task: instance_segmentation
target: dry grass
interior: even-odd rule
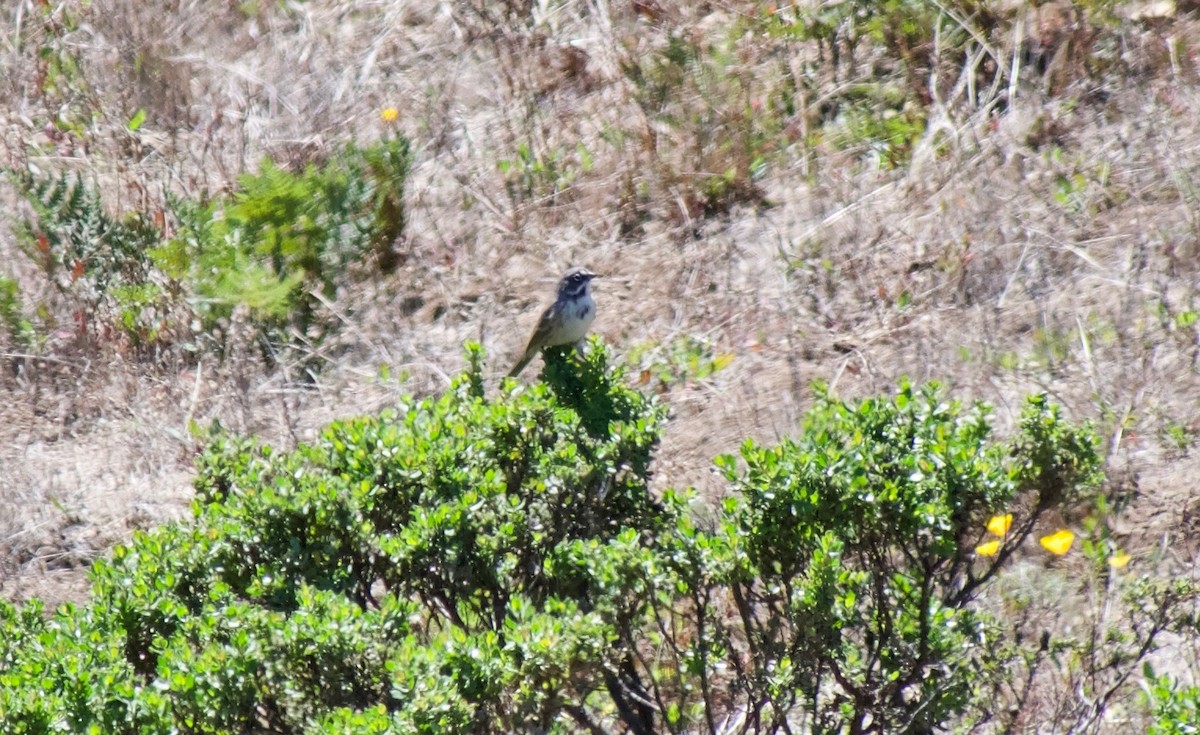
[[[1065,36],[1058,6],[1025,14],[1023,43],[993,38],[970,67],[938,69],[926,135],[916,141],[911,166],[891,171],[863,149],[814,136],[829,95],[879,59],[861,59],[771,123],[770,99],[795,86],[819,56],[815,44],[781,44],[751,35],[735,39],[721,75],[684,80],[655,116],[623,70],[660,54],[674,35],[717,45],[734,22],[760,13],[753,2],[719,2],[681,11],[668,3],[534,2],[532,12],[508,12],[516,3],[322,0],[252,4],[110,0],[52,5],[20,0],[0,20],[0,87],[13,103],[0,113],[0,162],[80,172],[103,186],[114,211],[161,208],[164,192],[191,195],[220,190],[266,155],[294,165],[319,158],[335,141],[378,137],[381,107],[395,107],[417,153],[410,189],[411,225],[400,270],[347,289],[329,307],[344,325],[339,337],[317,350],[326,367],[312,384],[298,384],[288,371],[268,372],[245,345],[224,359],[174,350],[147,359],[108,334],[84,340],[65,325],[51,334],[38,359],[12,359],[0,380],[0,563],[5,597],[75,599],[86,592],[86,563],[134,530],[184,513],[193,445],[186,426],[214,420],[281,444],[305,440],[331,418],[378,410],[402,391],[434,392],[460,367],[463,340],[483,341],[498,377],[509,366],[556,274],[579,263],[612,277],[598,284],[599,334],[616,348],[696,337],[735,357],[725,370],[668,388],[673,414],[657,470],[658,483],[722,491],[708,461],[750,437],[770,440],[793,431],[815,378],[850,396],[886,392],[901,375],[945,381],[961,396],[993,402],[1002,425],[1012,420],[1025,393],[1045,390],[1075,418],[1094,420],[1105,439],[1114,493],[1130,499],[1117,527],[1121,542],[1147,565],[1156,548],[1174,570],[1194,567],[1200,504],[1193,481],[1200,469],[1192,436],[1200,431],[1197,330],[1172,321],[1200,298],[1200,102],[1193,61],[1197,23],[1180,15],[1110,31],[1118,60],[1099,70]],[[707,172],[750,171],[754,130],[771,135],[762,175],[709,217],[695,187]],[[0,231],[0,273],[17,279],[28,302],[63,310],[62,298],[17,248],[8,227]],[[1047,58],[999,88],[969,90],[965,82],[993,56],[1002,66],[1023,49]],[[38,50],[72,55],[80,67],[51,84]],[[524,181],[514,174],[523,149],[545,165]],[[140,107],[148,119],[136,133],[124,125]],[[4,210],[20,213],[13,191],[4,191]]]

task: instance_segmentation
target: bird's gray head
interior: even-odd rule
[[[559,282],[558,293],[558,299],[575,298],[587,293],[591,280],[599,276],[585,268],[576,267],[569,270]]]

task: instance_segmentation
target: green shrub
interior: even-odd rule
[[[705,522],[689,495],[670,492],[662,500],[670,521],[651,548],[622,539],[569,546],[560,562],[588,570],[591,599],[631,657],[605,692],[623,721],[644,732],[713,732],[743,723],[753,731],[855,732],[873,725],[885,732],[927,732],[986,717],[998,690],[1020,659],[1001,626],[971,603],[1030,533],[1044,509],[1037,503],[1043,487],[1061,478],[1075,495],[1095,485],[1098,462],[1091,432],[1067,425],[1041,397],[1031,398],[1018,436],[1009,442],[992,442],[986,408],[946,401],[934,385],[918,391],[904,383],[894,398],[845,403],[821,391],[799,437],[769,448],[747,442],[740,458],[719,458],[732,490],[719,513]],[[996,556],[987,560],[974,554],[989,515],[1007,509],[1020,517]]]
[[[185,295],[207,332],[213,330],[240,305],[246,305],[262,337],[290,342],[289,328],[310,341],[336,323],[318,318],[321,300],[336,300],[338,288],[348,283],[355,268],[365,274],[364,262],[388,273],[399,265],[406,222],[404,191],[411,160],[408,140],[394,135],[366,148],[348,144],[321,166],[310,165],[301,173],[291,173],[265,160],[260,173],[243,175],[234,194],[203,201],[176,198],[171,201],[178,224],[175,236],[165,243],[152,217],[136,211],[116,218],[106,212],[98,189],[74,175],[9,174],[34,210],[34,217],[18,225],[23,250],[68,299],[67,306],[83,331],[92,318],[129,336],[136,346],[160,341],[167,334],[187,334],[186,314],[174,312],[178,294]],[[17,293],[0,281],[0,326],[26,340],[33,328],[21,320]],[[39,308],[39,312],[53,319],[54,309]]]
[[[660,407],[628,389],[605,367],[606,353],[598,345],[584,363],[560,354],[550,362],[563,379],[522,389],[510,381],[499,398],[487,401],[480,392],[482,359],[441,398],[412,401],[380,417],[335,423],[317,443],[286,454],[217,431],[200,460],[194,521],[138,534],[94,569],[94,602],[82,612],[61,612],[43,629],[34,614],[10,612],[2,674],[48,692],[41,700],[15,685],[12,698],[25,704],[0,709],[0,730],[43,711],[52,732],[55,722],[98,723],[103,731],[241,732],[258,727],[310,732],[359,719],[382,732],[501,732],[554,722],[567,702],[582,698],[602,682],[613,639],[583,594],[585,579],[550,562],[565,545],[621,535],[648,544],[663,515],[647,491],[646,468],[664,415]],[[81,661],[71,669],[111,671],[104,686],[63,675],[37,676],[51,650],[56,661]],[[39,635],[50,643],[44,650],[25,643]]]
[[[238,304],[245,304],[264,332],[276,334],[287,326],[302,334],[325,324],[316,317],[321,299],[333,300],[354,267],[368,260],[385,273],[396,268],[401,254],[396,249],[405,231],[404,189],[411,161],[409,142],[395,135],[365,148],[347,144],[321,165],[310,164],[299,174],[283,169],[266,159],[258,173],[241,176],[235,193],[205,201],[178,200],[172,205],[180,226],[174,238],[151,254],[156,265],[173,278],[185,284],[206,329],[229,317]]]
[[[741,539],[733,592],[751,647],[761,656],[750,675],[764,681],[784,679],[783,702],[768,692],[777,709],[797,698],[815,727],[823,731],[854,730],[872,722],[886,731],[927,731],[942,727],[991,693],[989,677],[1001,675],[1006,665],[996,624],[970,605],[1007,555],[1028,536],[1045,506],[1027,502],[1061,479],[1061,488],[1075,493],[1092,485],[1099,462],[1092,433],[1066,425],[1040,396],[1029,400],[1018,437],[1011,443],[992,442],[986,409],[945,400],[933,384],[919,391],[903,383],[894,399],[846,404],[820,391],[800,438],[769,449],[750,443],[742,449],[743,471],[727,456],[720,463],[741,498],[727,507],[727,521]],[[998,557],[979,561],[974,551],[989,515],[1024,506]]]
[[[159,242],[160,232],[148,216],[134,211],[117,218],[105,211],[98,188],[74,174],[50,175],[9,171],[9,176],[34,211],[34,217],[18,222],[17,235],[24,254],[37,265],[65,299],[80,331],[101,327],[113,327],[128,335],[138,344],[156,341],[164,326],[162,319],[169,297],[152,278],[151,249]],[[18,319],[13,305],[16,293],[0,295],[0,315],[9,329],[25,336],[26,343],[33,336],[33,325]],[[44,304],[37,311],[52,320],[54,311]],[[48,323],[42,327],[46,332],[54,324]]]
[[[4,631],[0,644],[0,730],[15,735],[48,735],[52,733],[88,733],[167,732],[166,704],[156,690],[148,689],[125,657],[120,630],[91,608],[64,607],[46,621],[38,604],[31,604],[18,611],[6,603],[0,603],[0,624]]]
[[[1166,676],[1157,676],[1152,672],[1148,672],[1145,697],[1150,707],[1153,719],[1147,735],[1193,735],[1200,730],[1200,689],[1195,686],[1184,686]]]
[[[986,410],[945,400],[937,388],[902,386],[894,398],[845,403],[820,390],[801,437],[770,448],[747,442],[740,458],[719,459],[732,493],[720,509],[704,508],[687,492],[649,492],[650,463],[665,416],[662,406],[627,387],[598,341],[586,356],[551,350],[537,385],[504,380],[494,398],[484,394],[482,352],[469,350],[470,369],[441,396],[407,400],[381,416],[334,422],[316,442],[287,453],[213,429],[199,464],[193,520],[144,532],[95,566],[93,600],[45,619],[37,607],[0,607],[0,729],[5,732],[230,733],[265,731],[308,733],[699,732],[860,731],[929,732],[985,720],[1003,682],[1027,660],[1005,630],[973,603],[1051,506],[1076,499],[1095,483],[1098,461],[1090,431],[1068,425],[1042,397],[1031,398],[1015,438],[993,441]],[[988,516],[1003,510],[1018,517],[993,557],[974,554]],[[1139,596],[1154,630],[1178,629],[1152,590]]]

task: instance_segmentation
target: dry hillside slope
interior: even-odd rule
[[[462,364],[461,344],[472,338],[486,345],[497,380],[507,370],[561,270],[580,263],[610,277],[596,283],[597,333],[634,363],[648,390],[661,390],[674,411],[657,467],[658,483],[722,492],[709,461],[751,436],[768,441],[793,431],[816,378],[851,396],[888,392],[900,376],[945,381],[958,396],[992,402],[1001,425],[1011,422],[1025,393],[1045,390],[1076,419],[1092,419],[1105,439],[1113,492],[1131,502],[1118,530],[1134,557],[1162,548],[1179,568],[1192,568],[1197,548],[1198,323],[1200,288],[1200,94],[1195,65],[1200,25],[1182,10],[1138,22],[1093,20],[1082,6],[1007,7],[962,54],[921,48],[904,65],[868,37],[831,62],[830,50],[848,46],[771,34],[776,6],[746,1],[685,4],[576,0],[537,3],[324,1],[252,4],[111,0],[53,5],[19,0],[0,19],[0,85],[11,102],[0,113],[0,160],[11,169],[77,173],[100,188],[112,213],[164,211],[166,197],[227,191],[266,156],[294,170],[325,159],[343,141],[403,132],[414,144],[407,227],[394,272],[349,278],[324,307],[341,328],[307,355],[321,367],[305,377],[297,363],[269,368],[235,321],[225,325],[224,352],[197,351],[185,317],[152,349],[135,349],[119,329],[78,328],[76,293],[60,287],[18,243],[19,223],[33,215],[12,184],[3,189],[0,274],[19,285],[25,314],[45,330],[32,348],[18,347],[0,328],[0,590],[7,598],[79,599],[88,562],[138,528],[185,514],[194,444],[188,422],[224,424],[283,445],[305,440],[331,418],[375,411],[403,392],[436,392]]]

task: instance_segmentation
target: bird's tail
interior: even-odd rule
[[[506,376],[511,378],[516,377],[526,366],[531,360],[533,356],[533,352],[531,352],[524,355],[509,372]]]

